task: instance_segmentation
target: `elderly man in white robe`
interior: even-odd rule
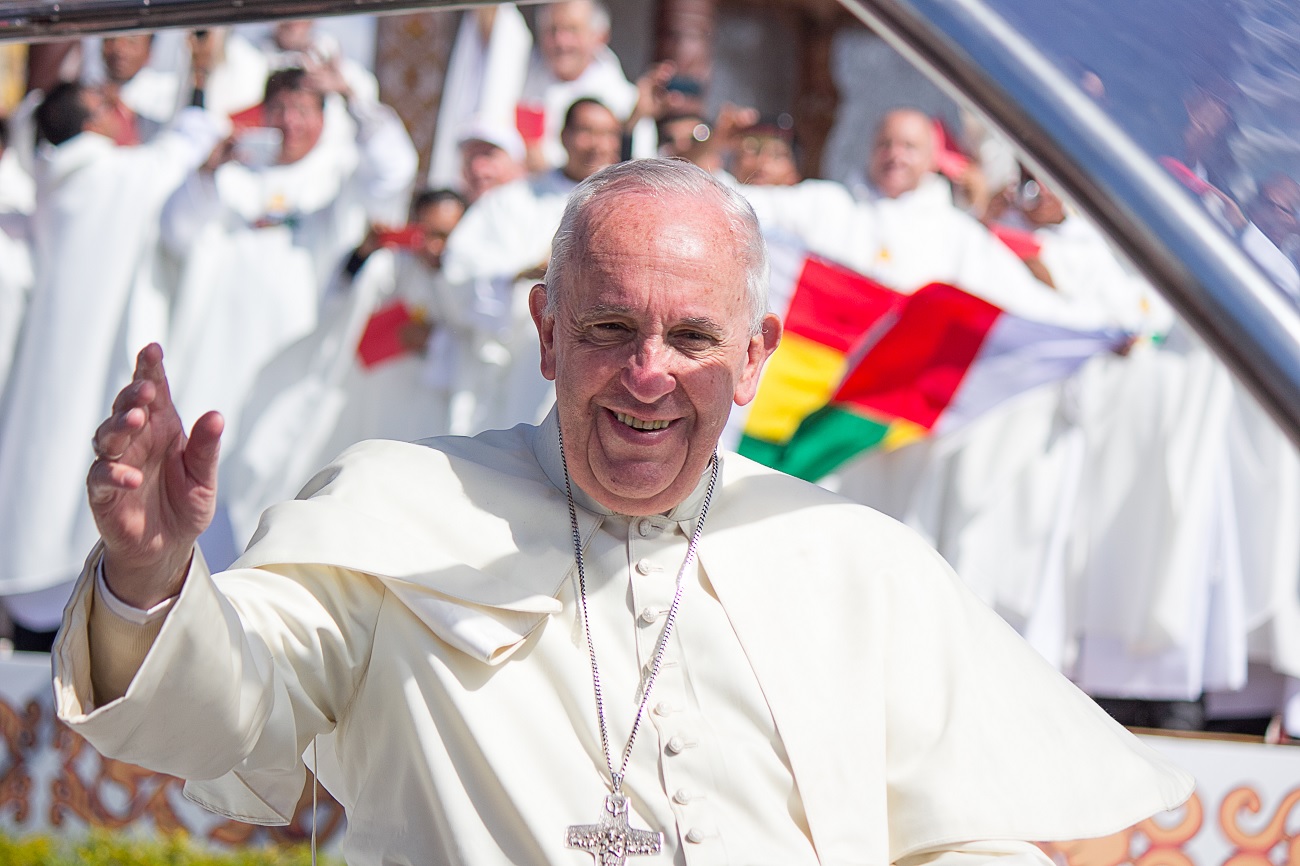
[[[364,236],[369,223],[397,224],[403,220],[418,157],[402,122],[389,107],[353,92],[337,67],[323,66],[310,73],[300,69],[279,70],[268,79],[264,115],[268,127],[279,132],[278,153],[245,152],[239,139],[226,144],[174,194],[164,211],[162,237],[165,248],[179,263],[179,277],[169,345],[173,360],[179,402],[188,415],[212,406],[226,413],[233,433],[250,386],[266,361],[316,328],[322,304],[343,262]],[[345,100],[358,130],[355,141],[346,145],[324,140],[326,94]]]
[[[478,362],[467,370],[458,390],[476,399],[464,402],[453,420],[452,433],[471,434],[499,426],[508,426],[522,419],[540,421],[553,401],[553,388],[538,372],[538,348],[527,307],[528,290],[547,265],[552,237],[560,221],[568,195],[583,180],[619,159],[619,121],[607,107],[592,98],[575,101],[566,114],[562,137],[568,158],[563,168],[546,171],[491,190],[471,206],[448,241],[443,270],[448,283],[466,288],[462,295],[472,299],[473,317],[478,324]]]
[[[1111,833],[1189,797],[1191,780],[1117,725],[1039,659],[910,531],[871,510],[716,449],[731,403],[752,400],[762,365],[780,340],[781,321],[765,310],[766,256],[755,218],[744,202],[699,168],[661,160],[622,164],[594,176],[570,198],[546,280],[530,293],[545,375],[556,380],[557,408],[541,425],[415,444],[371,441],[347,452],[294,501],[270,510],[258,538],[232,572],[211,577],[193,543],[212,513],[221,416],[204,414],[187,437],[171,403],[157,345],[142,350],[136,374],[99,430],[88,485],[102,535],[69,608],[54,665],[59,716],[106,754],[189,778],[189,795],[244,820],[285,821],[302,793],[305,751],[350,817],[343,852],[351,864],[407,862],[565,864],[722,862],[968,864],[1050,862],[1031,841]]]
[[[29,632],[52,633],[80,565],[76,548],[95,539],[94,525],[82,494],[81,473],[73,468],[133,359],[136,346],[165,334],[166,314],[151,266],[162,202],[217,144],[218,132],[200,110],[183,111],[171,128],[146,145],[124,148],[113,143],[117,116],[99,90],[70,82],[51,90],[35,113],[42,140],[35,157],[36,209],[31,221],[34,285],[0,420],[0,577],[0,593],[11,618]]]
[[[560,135],[568,107],[581,98],[596,99],[606,105],[622,123],[629,121],[635,113],[639,96],[638,86],[627,79],[619,59],[608,47],[610,20],[609,11],[600,0],[567,0],[539,7],[537,19],[537,42],[519,98],[521,127],[531,130],[524,137],[528,146],[527,167],[534,171],[563,166],[568,158]],[[630,131],[632,157],[652,156],[657,146],[653,120],[643,117]],[[540,122],[540,129],[531,129]]]

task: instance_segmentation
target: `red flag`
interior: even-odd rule
[[[407,351],[400,337],[402,328],[414,318],[411,311],[404,302],[399,299],[386,304],[375,311],[368,320],[357,348],[357,354],[363,366],[367,369],[388,360],[401,356]]]

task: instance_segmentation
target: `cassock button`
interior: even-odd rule
[[[673,800],[678,804],[684,805],[692,801],[695,797],[691,792],[685,789],[679,789],[673,796]]]
[[[635,566],[635,570],[642,575],[648,575],[655,571],[653,564],[647,559],[640,559]]]
[[[645,607],[639,615],[639,618],[643,624],[648,625],[654,624],[659,617],[660,612],[656,609],[649,607]]]
[[[683,751],[685,747],[685,742],[681,737],[673,736],[668,741],[666,745],[667,751],[672,754],[677,754]]]
[[[639,535],[644,538],[650,536],[654,530],[653,522],[648,518],[642,517],[644,518],[639,519],[636,525],[636,529]]]
[[[710,834],[697,828],[693,828],[686,833],[685,838],[687,842],[698,844],[703,842],[709,838]]]
[[[652,711],[655,715],[662,716],[666,716],[671,715],[674,711],[674,707],[669,703],[665,701],[661,701],[654,706]]]

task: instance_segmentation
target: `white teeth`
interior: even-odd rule
[[[658,430],[666,428],[671,422],[667,420],[642,420],[626,414],[615,412],[615,417],[622,423],[635,429],[642,430]]]

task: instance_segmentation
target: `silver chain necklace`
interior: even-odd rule
[[[579,585],[579,600],[590,663],[601,742],[612,785],[611,792],[605,799],[598,823],[569,826],[566,835],[566,847],[585,850],[593,855],[596,866],[624,866],[627,856],[657,854],[662,849],[662,834],[656,831],[636,829],[629,826],[627,797],[620,790],[649,697],[662,663],[684,590],[684,577],[695,555],[717,480],[719,459],[715,449],[711,462],[711,473],[698,518],[676,581],[676,589],[642,691],[642,695],[618,771],[614,771],[609,742],[601,681],[588,616],[586,584],[582,546],[571,482],[564,453],[562,432],[559,442]]]

